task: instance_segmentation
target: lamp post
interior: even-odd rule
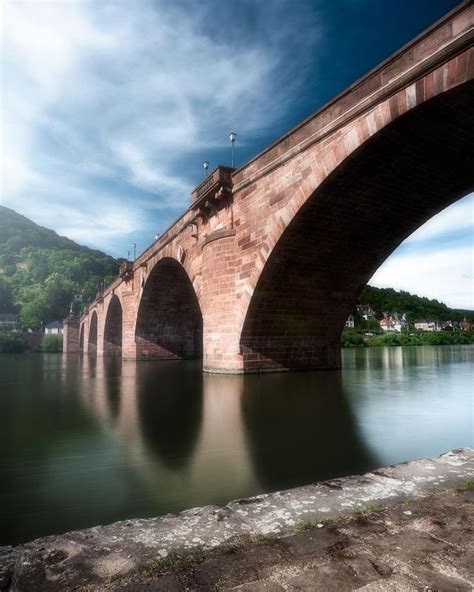
[[[232,163],[231,165],[233,169],[235,165],[234,150],[234,145],[237,134],[235,132],[231,132],[229,133],[229,137],[231,144],[231,155],[232,153],[231,162]]]
[[[205,172],[205,177],[207,177],[208,173],[209,163],[208,161],[204,161],[203,163],[203,167]]]
[[[133,243],[134,257],[134,262],[136,259],[136,242]]]

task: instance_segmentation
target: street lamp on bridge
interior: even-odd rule
[[[231,155],[232,153],[231,160],[231,165],[233,169],[235,164],[234,151],[234,146],[235,140],[237,135],[236,132],[231,132],[229,133],[229,137],[231,144]]]

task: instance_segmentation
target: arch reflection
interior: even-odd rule
[[[185,362],[180,363],[163,361],[158,364],[151,362],[141,362],[136,376],[137,392],[137,407],[142,436],[146,446],[152,453],[157,455],[167,468],[175,470],[183,469],[188,463],[194,451],[199,435],[202,420],[203,392],[202,372],[198,364]]]
[[[294,374],[246,375],[242,403],[242,415],[247,437],[248,446],[257,476],[267,491],[297,486],[317,481],[366,471],[377,465],[377,459],[367,448],[348,404],[340,373],[328,372],[311,372]]]

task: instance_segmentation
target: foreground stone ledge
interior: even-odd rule
[[[14,548],[6,547],[0,548],[0,590],[19,591],[41,590],[47,592],[81,589],[88,586],[96,587],[132,573],[147,570],[149,566],[170,556],[186,556],[223,548],[240,540],[258,540],[262,537],[279,538],[293,534],[303,525],[324,518],[336,518],[369,506],[373,507],[429,495],[474,479],[474,449],[466,448],[451,451],[437,458],[413,461],[375,470],[364,475],[341,478],[283,491],[230,502],[225,506],[207,506],[151,519],[135,519],[39,539]]]

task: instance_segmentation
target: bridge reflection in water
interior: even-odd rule
[[[119,358],[42,355],[9,357],[9,362],[0,367],[0,413],[6,420],[0,435],[0,544],[11,544],[38,536],[134,517],[157,515],[199,505],[211,504],[361,471],[414,457],[433,456],[451,448],[472,445],[471,392],[474,347],[452,347],[375,349],[344,352],[345,367],[342,373],[328,371],[265,375],[203,375],[198,361],[124,362]]]

